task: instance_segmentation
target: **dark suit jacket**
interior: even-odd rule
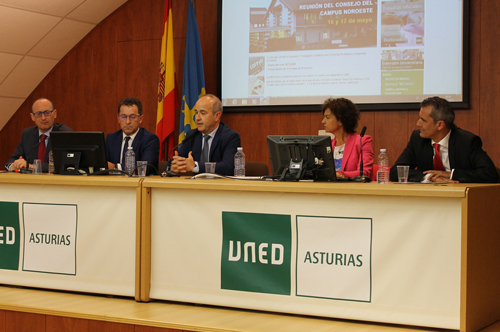
[[[209,156],[209,160],[212,162],[216,162],[216,173],[222,175],[234,175],[234,156],[237,150],[237,148],[241,146],[240,136],[237,132],[231,129],[221,122],[212,141]],[[193,129],[186,134],[187,138],[193,131],[197,131],[193,139],[185,143],[180,145],[178,154],[183,157],[187,157],[189,152],[191,151],[194,160],[199,162],[201,155],[202,145],[202,136],[203,134],[196,129]],[[199,173],[205,173],[205,164],[199,163]]]
[[[487,154],[482,148],[482,141],[477,135],[461,129],[457,128],[451,131],[449,142],[449,154],[450,168],[455,170],[452,179],[460,182],[471,183],[493,183],[498,181],[498,174],[494,164]],[[391,181],[398,181],[396,165],[410,165],[409,180],[415,182],[421,181],[424,175],[422,172],[433,169],[433,148],[430,139],[421,138],[419,130],[415,130],[412,134],[409,142],[407,146],[391,169]]]
[[[37,126],[33,126],[27,128],[23,130],[21,140],[19,144],[11,157],[10,157],[5,165],[5,169],[6,168],[21,156],[31,164],[33,164],[34,160],[38,158],[39,131]],[[44,159],[45,163],[42,163],[42,172],[48,172],[48,167],[49,153],[52,149],[50,135],[48,142]],[[51,131],[74,131],[67,126],[63,124],[58,123],[54,123]]]
[[[158,137],[152,133],[141,127],[133,141],[132,145],[136,161],[147,161],[148,163],[156,168],[158,167],[160,143]],[[108,161],[114,164],[120,164],[121,150],[123,139],[123,132],[121,129],[113,133],[107,135],[106,140],[106,152]],[[157,174],[153,167],[149,166],[148,165],[147,174]]]

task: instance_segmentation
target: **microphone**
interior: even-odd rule
[[[32,170],[29,169],[29,161],[31,154],[33,150],[34,149],[38,147],[42,141],[40,141],[29,149],[27,154],[26,155],[26,168],[22,169],[19,169],[19,172],[22,173],[32,173]]]
[[[357,182],[364,182],[366,183],[371,182],[371,179],[367,176],[363,174],[363,150],[362,139],[365,134],[367,128],[368,127],[364,126],[360,134],[360,175],[356,176],[352,178],[352,181]]]
[[[171,155],[173,151],[181,145],[193,139],[198,132],[197,130],[194,130],[188,133],[188,134],[181,143],[173,147],[169,152],[168,156],[167,156],[169,159],[167,164],[165,168],[166,175],[170,177],[173,176],[179,176],[179,174],[170,170],[171,165],[172,161],[173,158],[170,158]]]

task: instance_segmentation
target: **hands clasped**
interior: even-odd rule
[[[451,172],[446,171],[434,170],[428,170],[430,171],[425,171],[424,174],[430,174],[427,178],[428,181],[435,182],[458,183],[460,182],[458,181],[452,180],[451,177]]]
[[[171,169],[173,171],[179,173],[191,172],[194,168],[195,166],[195,162],[192,156],[192,152],[189,152],[188,157],[183,157],[179,156],[177,151],[175,151],[175,154],[172,160]]]

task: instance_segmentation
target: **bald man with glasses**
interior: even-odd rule
[[[117,120],[120,125],[121,129],[113,133],[107,135],[106,140],[106,150],[109,169],[113,169],[118,168],[118,164],[123,165],[122,169],[124,169],[124,155],[130,145],[132,146],[135,156],[135,161],[146,161],[157,169],[158,165],[160,144],[159,139],[156,135],[139,126],[143,120],[143,110],[141,101],[133,97],[126,97],[120,101],[118,108]],[[155,172],[153,167],[148,165],[147,174],[152,174]]]
[[[33,169],[33,163],[35,159],[40,159],[42,163],[42,172],[48,172],[48,167],[49,155],[51,148],[50,133],[54,131],[74,131],[65,124],[55,123],[57,116],[57,111],[54,107],[53,103],[47,98],[39,98],[33,103],[30,115],[32,120],[36,125],[23,130],[21,140],[16,149],[5,165],[5,168],[10,171],[17,171],[21,169],[26,169],[27,163],[29,169]]]

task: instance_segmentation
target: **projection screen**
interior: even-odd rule
[[[315,110],[329,97],[344,97],[353,100],[362,109],[415,109],[423,98],[437,95],[450,100],[455,108],[468,108],[468,20],[469,0],[400,0],[392,1],[360,0],[356,1],[330,0],[219,0],[220,94],[226,111],[254,111]]]

